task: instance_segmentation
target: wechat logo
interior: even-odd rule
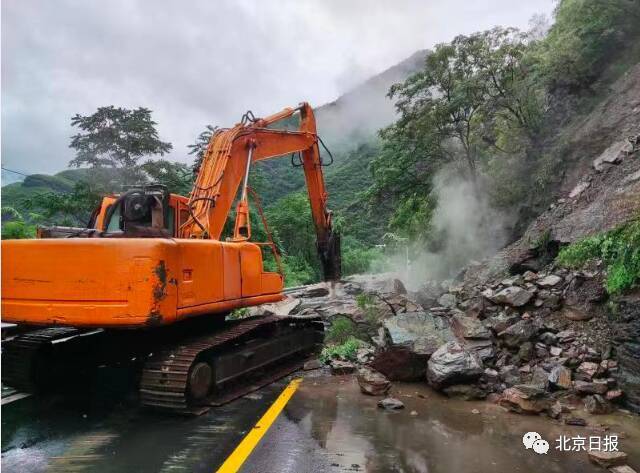
[[[533,449],[534,452],[538,454],[547,454],[549,447],[549,443],[545,440],[536,432],[528,432],[523,436],[522,441],[526,449]]]

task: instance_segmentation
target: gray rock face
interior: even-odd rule
[[[362,393],[374,396],[380,396],[386,394],[392,385],[385,376],[378,372],[366,367],[358,369],[357,380]]]
[[[427,370],[427,379],[430,385],[437,389],[441,389],[447,386],[455,384],[462,384],[473,381],[480,377],[483,372],[482,364],[476,355],[472,353],[456,341],[451,341],[442,346],[433,354],[429,360]]]
[[[506,345],[513,348],[519,347],[524,343],[532,339],[536,334],[539,328],[530,320],[520,320],[520,321],[509,327],[505,330],[499,333],[498,337],[503,340]]]
[[[517,286],[511,286],[505,288],[494,294],[489,295],[488,298],[493,302],[497,304],[504,304],[516,307],[520,307],[525,305],[530,301],[534,294],[531,292]]]
[[[446,320],[424,312],[408,312],[385,320],[383,324],[385,331],[385,349],[377,353],[372,363],[372,367],[392,380],[405,381],[412,381],[424,378],[429,357],[444,343],[454,338]]]
[[[628,146],[628,142],[626,140],[617,142],[608,147],[600,156],[593,161],[593,166],[596,171],[601,172],[605,170],[608,166],[620,163],[625,155],[625,150]]]
[[[617,343],[617,353],[619,365],[619,383],[625,394],[625,406],[637,413],[640,413],[640,298],[640,291],[636,291],[620,301],[618,317],[620,321],[615,328],[614,338]]]
[[[404,345],[413,348],[416,342],[427,342],[427,343],[415,348],[418,352],[422,347],[429,347],[431,341],[441,344],[452,339],[452,334],[445,320],[424,312],[408,312],[388,319],[384,321],[383,325],[388,336],[388,341],[390,345]]]

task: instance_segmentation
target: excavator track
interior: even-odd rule
[[[46,352],[51,349],[54,342],[67,339],[83,332],[79,329],[68,327],[50,327],[21,334],[2,344],[2,383],[19,391],[31,393],[37,392],[46,384],[51,373],[47,366],[48,357]]]
[[[215,333],[191,338],[151,356],[144,365],[139,389],[140,400],[143,405],[175,413],[198,415],[208,410],[210,406],[221,405],[287,375],[300,367],[305,357],[299,355],[313,352],[322,340],[322,324],[318,318],[301,318],[271,316],[247,319],[234,323]]]

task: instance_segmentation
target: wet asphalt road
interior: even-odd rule
[[[331,377],[316,373],[303,373],[306,379],[242,467],[242,472],[425,472],[600,472],[605,471],[590,464],[585,452],[561,452],[553,450],[554,439],[561,435],[605,435],[603,431],[556,424],[542,417],[516,416],[490,404],[448,400],[431,392],[421,384],[396,384],[393,392],[407,407],[399,412],[382,411],[376,407],[377,398],[360,395],[356,381],[350,377]],[[105,403],[99,394],[71,401],[28,399],[2,408],[2,469],[9,472],[214,472],[282,391],[289,380],[282,380],[255,393],[196,418],[168,417],[134,407],[131,403]],[[589,419],[590,424],[599,423],[610,426],[608,433],[620,433],[620,449],[628,452],[631,466],[640,468],[640,417],[617,414]],[[534,430],[553,445],[548,455],[538,455],[522,446],[522,433]]]

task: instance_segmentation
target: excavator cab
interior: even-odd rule
[[[38,227],[37,238],[99,237],[154,237],[177,238],[180,226],[186,222],[189,216],[187,204],[188,198],[175,194],[169,193],[165,186],[154,184],[133,187],[122,193],[105,196],[93,212],[86,228],[51,226],[53,227]]]

